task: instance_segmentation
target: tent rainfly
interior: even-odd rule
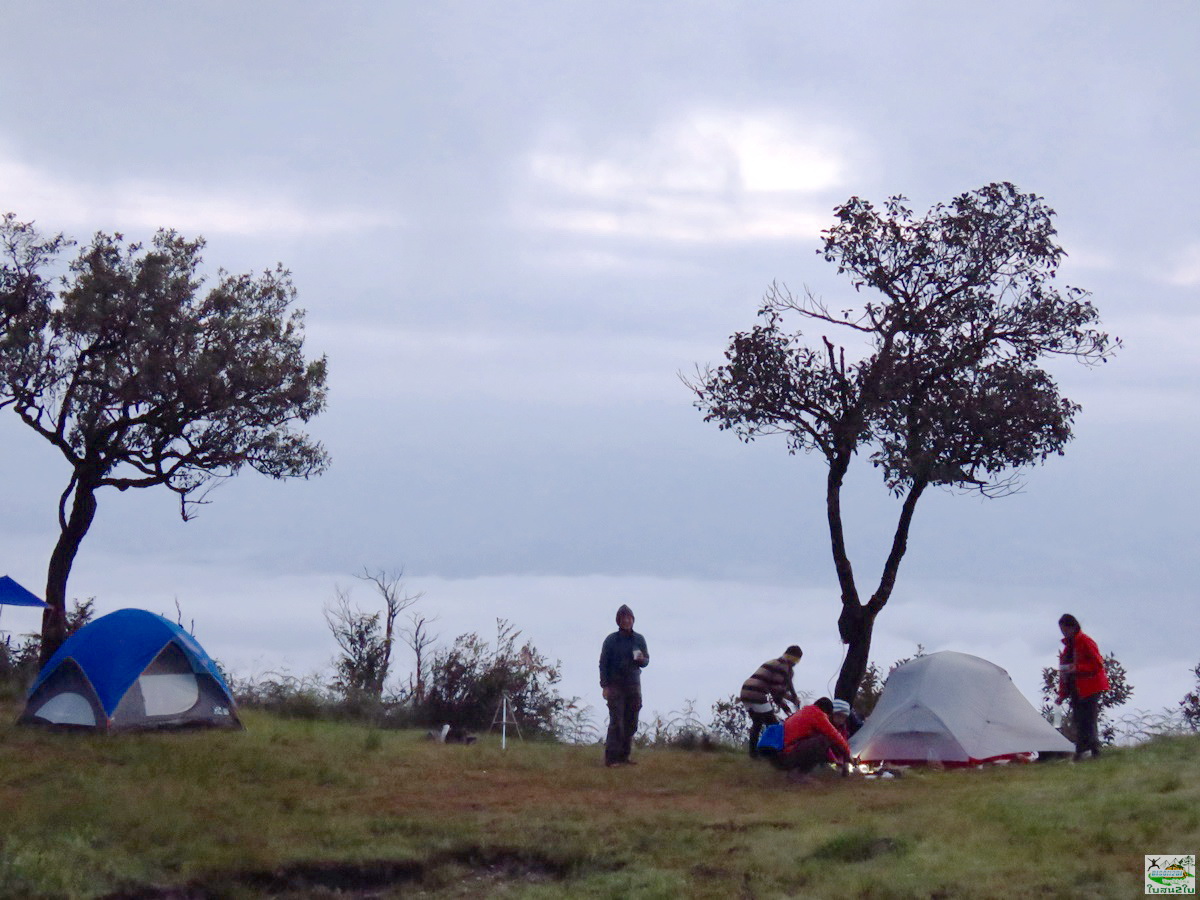
[[[1071,752],[1075,747],[1036,711],[1015,685],[1005,669],[978,657],[949,650],[915,658],[892,670],[876,706],[859,731],[851,738],[851,751],[865,762],[879,763],[969,765],[1019,757],[1037,752]]]
[[[212,727],[241,728],[233,698],[215,662],[186,630],[158,615],[137,609],[123,609],[99,618],[69,637],[41,670],[30,691],[24,712],[17,723],[84,728],[105,732],[180,727]]]

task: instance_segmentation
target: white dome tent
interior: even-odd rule
[[[891,672],[875,708],[851,741],[852,752],[866,763],[925,764],[973,765],[1039,752],[1071,752],[1075,747],[1044,719],[1017,688],[1005,669],[978,657],[948,650],[911,659]]]

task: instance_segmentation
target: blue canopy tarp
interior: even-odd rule
[[[0,604],[46,608],[47,604],[10,577],[6,575],[0,578]]]

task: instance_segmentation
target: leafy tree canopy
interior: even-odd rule
[[[8,318],[3,360],[5,394],[20,418],[59,450],[73,470],[59,507],[60,539],[51,559],[46,598],[51,606],[43,626],[44,653],[52,653],[60,641],[66,582],[76,551],[94,516],[98,488],[127,489],[163,485],[179,496],[181,513],[186,520],[212,480],[231,477],[247,466],[274,478],[315,476],[329,465],[325,448],[294,428],[325,408],[326,360],[307,361],[303,354],[303,312],[289,309],[296,296],[288,271],[279,266],[258,276],[221,271],[207,291],[199,273],[204,240],[188,240],[171,230],[158,231],[149,247],[127,242],[122,235],[98,233],[70,264],[56,295],[43,270],[65,243],[60,237],[47,241],[9,216],[4,221],[4,286]]]
[[[203,295],[198,271],[203,240],[188,241],[172,231],[159,231],[148,250],[117,235],[98,234],[70,265],[70,274],[36,346],[12,387],[19,416],[58,448],[90,486],[141,487],[162,483],[181,496],[184,517],[197,489],[215,477],[234,475],[244,464],[273,477],[308,476],[323,472],[328,460],[323,448],[289,429],[292,421],[308,421],[325,406],[325,359],[309,362],[303,358],[303,312],[286,312],[296,295],[287,271],[279,267],[258,277],[220,272],[215,286]]]
[[[1006,183],[986,186],[916,218],[902,197],[889,198],[882,211],[856,197],[836,209],[837,224],[824,233],[823,257],[849,278],[856,292],[873,289],[861,304],[834,311],[810,293],[800,298],[773,284],[758,312],[764,323],[732,337],[725,365],[704,371],[695,389],[706,418],[748,440],[767,433],[786,433],[794,450],[816,450],[832,462],[868,446],[890,489],[900,495],[917,483],[981,486],[1012,469],[1060,452],[1071,435],[1071,421],[1079,406],[1060,396],[1052,377],[1038,366],[1046,356],[1069,356],[1088,363],[1105,360],[1117,345],[1095,327],[1099,316],[1084,290],[1051,284],[1064,252],[1054,241],[1053,212],[1037,197]],[[821,331],[819,343],[783,330],[785,314],[797,314]],[[840,331],[852,345],[833,339]],[[865,348],[856,359],[851,347]]]
[[[42,237],[31,224],[19,222],[11,212],[0,218],[0,407],[10,405],[14,399],[8,386],[13,376],[23,365],[28,366],[26,355],[35,348],[37,335],[46,323],[54,294],[52,282],[43,271],[48,262],[68,243],[61,235],[47,239]]]
[[[1062,396],[1043,362],[1061,356],[1091,364],[1106,360],[1120,344],[1098,329],[1099,316],[1086,291],[1053,283],[1065,251],[1055,242],[1054,213],[1041,198],[1006,183],[992,183],[916,216],[902,196],[889,199],[881,210],[856,196],[835,209],[836,223],[824,233],[820,254],[850,280],[858,299],[835,309],[808,291],[799,298],[775,283],[765,295],[758,326],[732,336],[723,366],[702,368],[689,384],[706,419],[748,441],[769,433],[785,435],[791,452],[816,450],[828,462],[827,517],[843,607],[838,629],[849,648],[836,694],[852,701],[867,664],[871,625],[892,591],[917,501],[930,484],[971,488],[993,496],[1013,489],[1019,468],[1063,452],[1079,405]],[[878,585],[866,603],[861,603],[843,532],[840,491],[847,468],[859,452],[880,469],[888,489],[903,500],[891,548]],[[785,317],[797,315],[815,334],[785,331]]]

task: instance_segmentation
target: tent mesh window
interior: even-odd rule
[[[65,726],[77,726],[93,728],[106,720],[101,704],[91,683],[75,660],[69,659],[62,663],[29,699],[23,721]]]
[[[173,641],[166,645],[131,685],[121,700],[113,716],[113,727],[119,729],[201,725],[241,728],[229,696],[212,675],[205,671],[196,671],[190,658],[178,644]]]
[[[172,641],[165,645],[123,696],[113,716],[114,724],[125,726],[139,724],[148,720],[176,720],[190,718],[189,714],[195,710],[200,698],[198,679],[186,654]]]

